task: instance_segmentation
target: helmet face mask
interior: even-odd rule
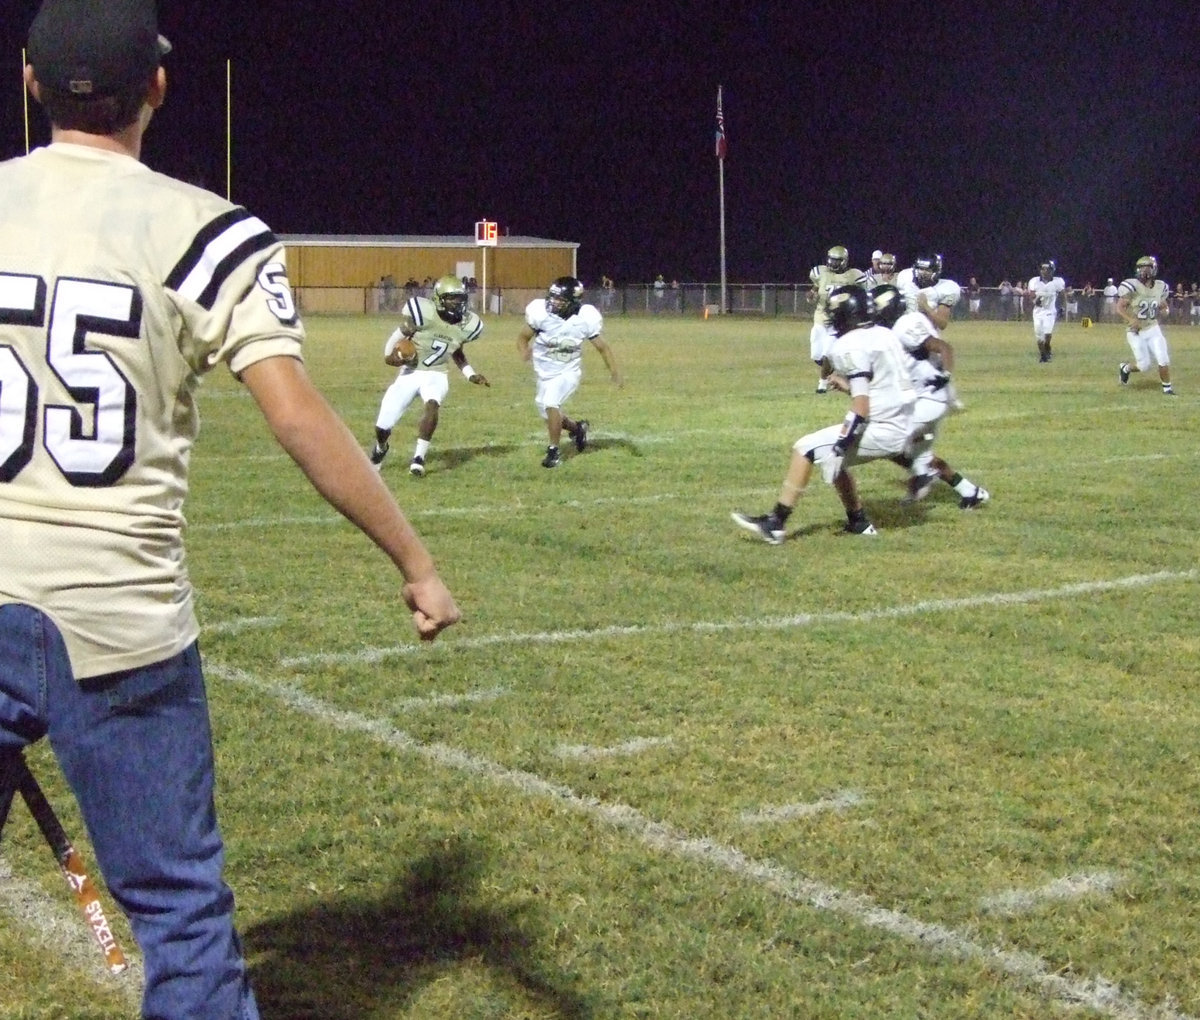
[[[1147,255],[1139,258],[1136,264],[1136,277],[1145,284],[1151,282],[1157,277],[1158,265],[1156,257]]]
[[[894,254],[884,253],[879,261],[879,270],[881,274],[888,275],[893,275],[896,270],[896,258]]]
[[[555,279],[549,286],[546,299],[547,310],[565,320],[576,314],[581,308],[584,289],[582,284],[578,279],[568,276],[564,276]]]
[[[1044,260],[1039,267],[1039,273],[1043,281],[1049,282],[1054,276],[1056,272],[1056,263],[1052,260]]]
[[[456,276],[448,275],[439,278],[435,283],[433,289],[433,303],[440,317],[447,322],[456,323],[461,321],[467,309],[468,297],[466,286]]]
[[[940,255],[921,255],[916,258],[913,265],[913,272],[914,280],[920,288],[932,286],[939,281],[942,265],[942,261]]]
[[[836,273],[845,272],[849,266],[849,254],[847,250],[844,246],[839,245],[829,248],[826,257],[826,266],[832,271]]]
[[[829,331],[839,337],[852,330],[870,324],[872,320],[870,300],[865,288],[856,284],[852,284],[835,288],[830,292],[826,312],[826,321]]]

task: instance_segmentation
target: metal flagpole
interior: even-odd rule
[[[30,150],[29,115],[28,100],[28,90],[24,81],[24,68],[27,60],[25,48],[22,48],[22,65],[20,78],[23,102],[23,111],[25,142],[25,154],[28,155]]]
[[[231,59],[227,59],[226,78],[226,196],[228,201],[232,201],[231,183],[232,173],[231,103],[232,75],[232,64]]]
[[[723,112],[722,89],[719,85],[717,99],[717,117],[715,146],[719,172],[719,226],[720,248],[720,304],[719,315],[728,311],[727,294],[725,213],[724,178],[724,162],[727,150]]]

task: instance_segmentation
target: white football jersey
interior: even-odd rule
[[[899,422],[906,428],[917,396],[905,363],[906,355],[893,331],[881,325],[873,325],[851,330],[834,340],[828,353],[835,371],[851,382],[856,378],[866,379],[869,385],[869,419],[872,423]]]
[[[939,332],[926,315],[916,312],[905,312],[896,322],[892,328],[905,354],[905,365],[914,386],[919,391],[945,385],[946,374],[924,355],[924,344],[928,338],[939,339]]]
[[[952,308],[957,305],[961,297],[961,286],[956,282],[944,277],[930,287],[922,288],[917,286],[912,268],[908,268],[899,272],[896,277],[896,285],[904,299],[907,312],[917,312],[917,294],[925,293],[927,303],[932,307],[945,306]]]
[[[257,361],[276,356],[300,357],[303,332],[287,277],[284,249],[264,222],[215,195],[154,172],[130,156],[85,146],[56,143],[0,164],[0,455],[0,603],[25,602],[45,612],[61,630],[77,679],[153,664],[181,652],[198,634],[182,536],[190,454],[198,431],[197,390],[203,375],[222,362],[236,374]]]
[[[525,315],[526,324],[535,332],[531,346],[533,367],[540,378],[549,378],[580,364],[583,344],[599,336],[603,328],[603,316],[592,304],[583,304],[575,314],[565,320],[548,310],[545,298],[538,298],[528,304]]]
[[[1062,277],[1056,276],[1049,281],[1045,281],[1039,276],[1030,279],[1027,289],[1028,294],[1033,298],[1033,305],[1035,309],[1046,311],[1053,311],[1057,310],[1058,295],[1064,291],[1066,287],[1065,281]]]

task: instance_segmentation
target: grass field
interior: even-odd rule
[[[796,437],[842,418],[843,398],[813,395],[806,322],[611,320],[607,333],[628,379],[618,392],[592,350],[570,412],[592,420],[594,447],[547,472],[530,374],[514,349],[519,318],[493,319],[470,359],[494,384],[484,391],[454,376],[424,480],[407,475],[416,410],[399,423],[383,474],[433,550],[466,618],[431,647],[418,645],[385,559],[320,501],[268,438],[251,400],[222,372],[206,382],[189,509],[190,566],[198,591],[219,761],[219,802],[238,917],[266,1018],[887,1018],[1200,1017],[1200,702],[1197,698],[1197,554],[1200,532],[1200,330],[1166,323],[1180,397],[1165,400],[1152,376],[1117,386],[1124,336],[1115,326],[1059,325],[1052,364],[1037,364],[1030,324],[954,322],[959,391],[968,408],[945,427],[939,452],[993,494],[987,508],[965,514],[944,485],[918,506],[901,506],[902,472],[880,463],[855,470],[878,537],[846,537],[837,496],[817,480],[792,517],[792,539],[770,548],[733,527],[728,512],[770,508]],[[5,831],[0,862],[0,1015],[15,1018],[106,1018],[136,1015],[137,975],[107,977],[26,812],[18,804]],[[379,359],[385,320],[311,320],[309,369],[366,446],[389,371]],[[72,833],[92,856],[47,748],[28,756]]]

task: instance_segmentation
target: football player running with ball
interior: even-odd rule
[[[418,437],[409,470],[414,477],[425,475],[425,460],[439,420],[439,410],[449,391],[448,363],[453,361],[470,383],[490,387],[490,382],[470,365],[462,348],[482,335],[484,325],[480,317],[467,309],[468,295],[466,287],[455,275],[445,275],[434,283],[432,300],[419,296],[412,297],[405,303],[400,324],[385,341],[384,362],[401,370],[383,396],[375,425],[375,443],[369,458],[378,469],[388,452],[391,432],[404,412],[418,395],[422,399],[424,411],[418,426]]]
[[[548,444],[541,466],[554,469],[561,463],[559,444],[563,430],[571,437],[578,453],[587,447],[589,423],[586,419],[572,420],[563,413],[563,407],[577,389],[582,379],[582,350],[584,342],[590,342],[601,354],[614,384],[621,388],[623,381],[612,350],[602,337],[603,317],[593,305],[583,303],[584,288],[579,280],[570,276],[555,278],[549,287],[546,297],[533,300],[527,306],[525,316],[526,323],[517,338],[517,345],[523,359],[532,363],[537,381],[535,400],[540,416],[546,421]]]
[[[1131,373],[1148,371],[1152,360],[1157,364],[1163,395],[1175,396],[1171,380],[1169,352],[1165,336],[1157,321],[1160,316],[1167,316],[1169,308],[1168,301],[1169,288],[1165,282],[1157,279],[1158,265],[1156,256],[1147,255],[1138,259],[1135,269],[1136,277],[1123,280],[1118,289],[1117,314],[1127,325],[1126,339],[1133,354],[1133,361],[1119,364],[1119,380],[1122,385],[1128,385]]]

